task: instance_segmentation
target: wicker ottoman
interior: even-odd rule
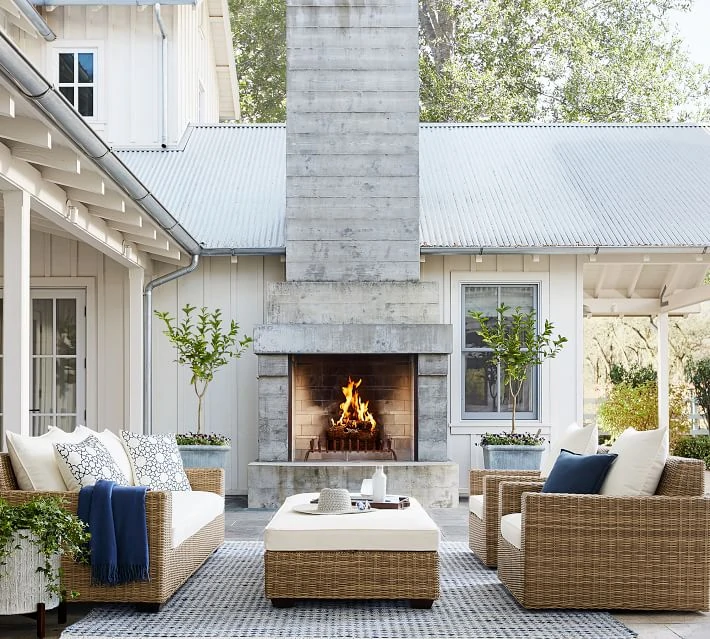
[[[276,607],[292,606],[295,599],[409,599],[413,607],[430,608],[439,595],[439,529],[417,501],[412,498],[409,509],[376,510],[362,514],[334,515],[310,515],[293,512],[293,506],[307,503],[319,494],[309,493],[289,496],[267,526],[264,535],[265,594]]]

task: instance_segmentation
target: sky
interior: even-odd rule
[[[691,58],[695,61],[706,65],[710,65],[710,0],[695,0],[694,6],[692,12],[688,13],[677,13],[677,21],[680,35],[685,41],[688,46]]]

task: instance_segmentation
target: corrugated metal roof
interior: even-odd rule
[[[179,149],[153,150],[115,150],[119,156],[204,248],[271,251],[284,248],[285,198],[285,129],[283,125],[205,125],[190,128]]]
[[[423,247],[600,247],[707,246],[710,242],[710,135],[703,127],[696,125],[422,125],[420,139],[421,211],[420,220]]]
[[[420,236],[423,249],[631,247],[701,247],[710,245],[710,133],[700,125],[646,125],[422,124],[420,142]],[[264,251],[283,250],[285,205],[285,125],[213,125],[193,127],[182,150],[120,151],[120,156],[193,236],[207,248]]]

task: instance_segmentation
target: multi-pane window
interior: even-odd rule
[[[75,51],[71,52],[59,52],[58,89],[77,110],[83,117],[94,117],[95,113],[96,83],[96,74],[95,69],[96,57],[95,52],[87,51]]]
[[[502,303],[511,308],[508,315],[518,306],[524,311],[537,310],[538,286],[534,284],[513,284],[489,285],[467,284],[462,286],[462,387],[462,419],[510,419],[511,401],[509,390],[502,385],[504,373],[502,366],[491,363],[491,351],[476,332],[480,327],[480,323],[469,315],[469,311],[480,311],[493,322],[497,322],[496,310]],[[517,416],[522,419],[537,419],[537,369],[531,371],[520,392],[516,409]]]

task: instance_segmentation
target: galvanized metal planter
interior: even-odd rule
[[[523,445],[483,445],[484,469],[501,470],[539,470],[541,463],[542,454],[545,449],[544,445],[535,446]]]
[[[224,468],[226,465],[227,457],[232,446],[227,445],[220,446],[212,445],[178,445],[182,459],[184,468]]]

